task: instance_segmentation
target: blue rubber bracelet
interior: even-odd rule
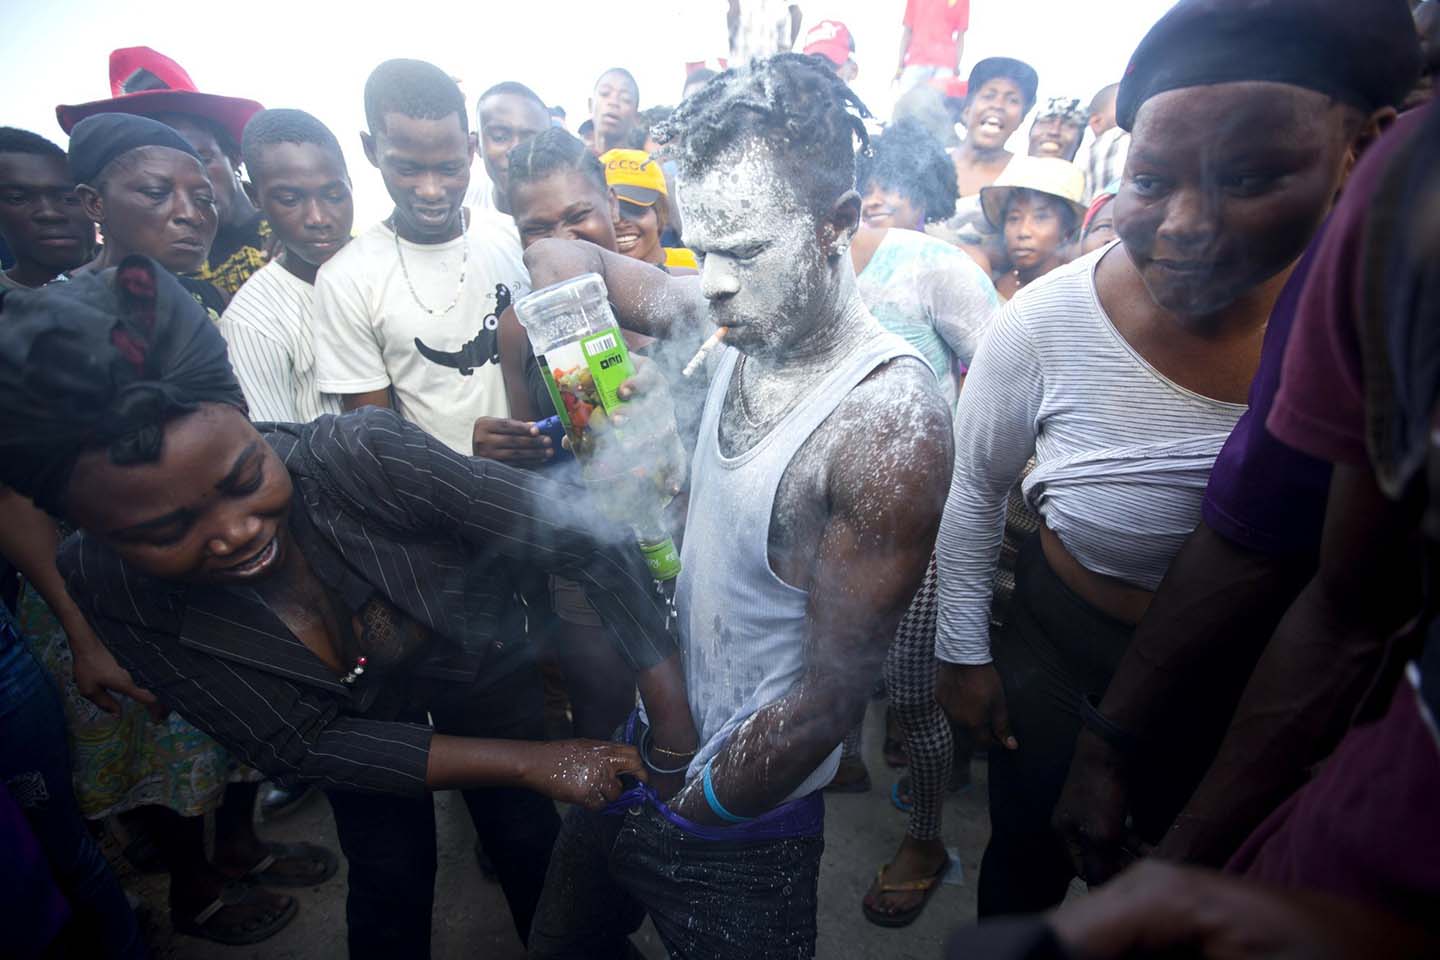
[[[712,812],[726,823],[737,824],[748,822],[751,818],[737,816],[728,811],[720,802],[715,792],[712,781],[712,761],[705,765],[702,776],[702,785],[705,798]]]

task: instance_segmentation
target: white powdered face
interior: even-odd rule
[[[848,236],[821,242],[827,230],[780,171],[770,145],[751,137],[722,154],[702,176],[688,181],[682,177],[678,194],[684,219],[686,244],[704,255],[701,284],[713,324],[731,328],[724,342],[746,354],[746,362],[731,385],[722,417],[722,444],[747,449],[846,353],[879,327],[860,302],[848,256]]]
[[[769,146],[751,137],[722,154],[702,177],[691,180],[681,177],[676,194],[683,218],[686,245],[703,254],[702,287],[714,325],[730,327],[725,343],[754,356],[777,356],[808,332],[817,312],[815,301],[824,287],[825,257],[817,238],[815,217],[779,173]]]

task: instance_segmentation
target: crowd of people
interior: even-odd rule
[[[472,106],[444,68],[408,58],[378,64],[363,88],[365,173],[350,171],[336,134],[311,113],[198,90],[180,64],[145,46],[111,53],[109,98],[55,109],[67,148],[34,130],[0,130],[0,861],[6,956],[138,958],[150,948],[95,835],[102,823],[135,869],[167,872],[173,930],[222,945],[259,944],[304,915],[292,890],[328,881],[342,858],[321,844],[268,842],[265,823],[324,793],[344,857],[350,957],[428,957],[438,853],[433,791],[459,790],[476,829],[476,864],[499,881],[518,937],[533,958],[627,958],[647,917],[674,958],[814,957],[827,794],[875,789],[859,746],[866,708],[883,690],[890,800],[908,817],[905,838],[854,908],[879,927],[905,928],[924,912],[947,872],[943,803],[985,761],[990,831],[978,877],[978,923],[954,934],[953,957],[1424,956],[1440,953],[1440,624],[1435,611],[1440,530],[1440,119],[1431,107],[1435,0],[1179,0],[1094,96],[1038,98],[1040,72],[1021,58],[986,57],[962,79],[968,0],[908,0],[891,117],[882,123],[855,94],[855,37],[835,19],[802,32],[798,5],[730,2],[732,62],[720,72],[692,63],[676,107],[649,106],[624,66],[600,74],[578,129],[525,83],[497,78]],[[591,356],[635,356],[619,379],[586,367],[600,402],[576,407],[536,330],[546,305],[596,289],[621,333],[581,341]],[[394,206],[384,221],[356,223],[352,175],[380,177]],[[678,575],[655,558],[655,539],[678,544]]]

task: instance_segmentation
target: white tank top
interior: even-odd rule
[[[783,697],[803,674],[809,627],[805,616],[809,593],[784,583],[772,570],[767,552],[772,509],[782,476],[800,448],[852,390],[882,363],[906,355],[924,361],[903,339],[879,330],[847,357],[752,448],[735,458],[724,458],[719,447],[719,417],[740,353],[727,348],[708,392],[693,463],[691,490],[676,597],[688,695],[701,746],[688,774],[696,777],[742,723],[759,709]],[[787,799],[802,797],[828,784],[839,764],[839,746]]]

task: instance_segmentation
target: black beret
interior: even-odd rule
[[[1398,105],[1419,77],[1421,58],[1419,43],[1406,0],[1180,0],[1145,36],[1132,56],[1116,97],[1117,124],[1130,131],[1141,104],[1156,94],[1181,88],[1234,82],[1263,81],[1283,83],[1318,91],[1369,112],[1387,105]]]
[[[77,123],[71,131],[68,154],[71,173],[77,183],[92,184],[109,163],[130,150],[151,146],[167,147],[188,154],[204,165],[196,149],[176,130],[154,119],[131,114],[104,113],[88,117]]]
[[[1015,82],[1020,88],[1025,100],[1025,112],[1035,105],[1038,87],[1038,75],[1035,69],[1026,62],[1007,57],[990,57],[977,62],[970,73],[967,88],[967,96],[972,98],[987,81],[997,78],[1006,78]]]

